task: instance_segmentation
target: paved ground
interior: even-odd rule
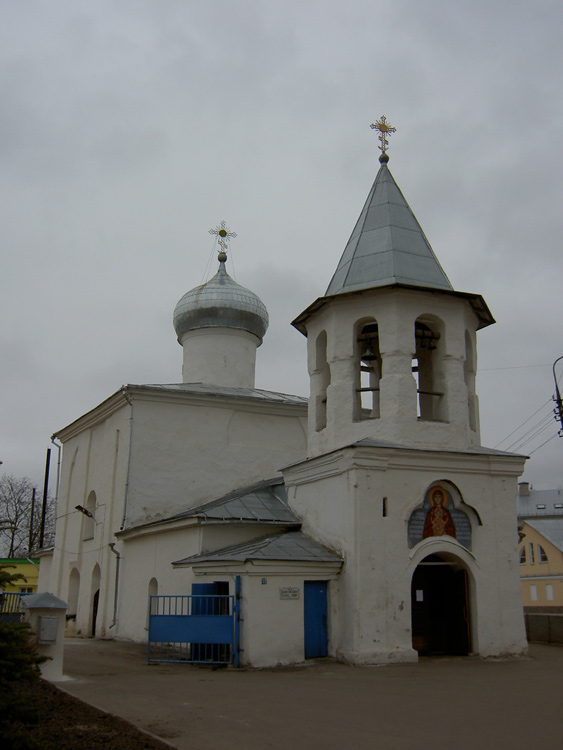
[[[124,718],[162,738],[181,750],[321,750],[379,750],[474,749],[535,748],[563,750],[563,647],[532,645],[529,659],[513,661],[454,658],[426,659],[417,665],[353,668],[326,659],[307,666],[274,670],[219,670],[181,665],[147,665],[145,646],[111,641],[68,639],[65,646],[65,674],[73,678],[58,685],[84,701]]]

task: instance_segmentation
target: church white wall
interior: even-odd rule
[[[263,576],[245,576],[242,580],[242,597],[241,602],[244,620],[241,631],[241,645],[244,650],[241,655],[242,663],[258,667],[285,665],[302,662],[304,658],[303,578],[290,575],[277,575],[267,574]],[[300,589],[300,597],[296,599],[280,599],[280,587],[295,587]]]
[[[49,592],[52,565],[53,561],[53,552],[39,554],[40,560],[38,577],[37,592]]]
[[[333,620],[330,625],[334,655],[352,663],[385,663],[416,660],[411,638],[411,579],[417,564],[429,554],[445,555],[469,571],[471,604],[472,650],[482,656],[524,653],[526,646],[519,583],[515,503],[517,478],[523,467],[523,459],[448,453],[357,448],[338,452],[286,470],[284,474],[289,490],[289,505],[304,518],[303,530],[322,543],[343,554],[345,562],[334,596]],[[466,505],[473,529],[472,551],[468,551],[451,537],[436,537],[422,541],[412,549],[408,548],[407,525],[411,512],[422,502],[425,491],[432,482],[446,480],[457,486]],[[343,522],[339,505],[346,509],[348,520]],[[386,498],[387,515],[383,517],[383,498]]]
[[[129,438],[129,408],[126,404],[115,411],[109,410],[98,420],[92,417],[80,430],[71,425],[65,432],[58,503],[55,545],[48,585],[48,589],[65,601],[75,600],[74,613],[69,610],[68,614],[77,614],[71,625],[74,631],[85,635],[90,634],[93,622],[93,597],[96,589],[100,589],[96,633],[105,635],[112,616],[113,579],[115,568],[115,556],[110,552],[109,543],[115,541],[114,533],[120,522],[126,485]],[[95,506],[92,538],[85,539],[85,524],[89,521],[75,506],[87,507],[91,493],[95,493]],[[72,570],[78,571],[80,580],[76,597],[69,597],[69,583]]]
[[[306,449],[306,408],[268,409],[267,405],[251,405],[233,400],[208,399],[201,402],[139,395],[133,399],[134,423],[125,527],[156,520],[217,498],[233,490],[279,473],[280,467],[304,457]]]
[[[191,585],[194,579],[191,568],[174,568],[171,563],[175,561],[199,552],[200,540],[200,527],[194,526],[164,533],[147,535],[132,539],[124,540],[120,543],[121,559],[119,607],[115,637],[140,642],[146,642],[148,637],[148,619],[149,585],[154,578],[158,586],[158,595],[191,595]]]
[[[464,370],[466,355],[466,331],[472,346],[472,353],[476,352],[475,339],[478,320],[468,301],[454,296],[402,289],[365,291],[360,295],[347,295],[334,297],[307,320],[308,364],[311,381],[311,407],[309,415],[309,456],[317,456],[367,437],[411,447],[446,447],[461,450],[480,444],[477,398],[469,393]],[[417,418],[417,402],[416,383],[412,373],[412,363],[415,347],[414,331],[416,320],[425,317],[443,327],[444,332],[438,343],[440,368],[439,385],[445,392],[444,412],[447,417],[439,421]],[[379,386],[380,418],[353,421],[354,403],[356,396],[356,327],[359,321],[375,318],[379,327],[379,341],[382,360],[382,375]],[[324,330],[327,336],[327,359],[330,383],[326,391],[326,427],[319,429],[318,409],[323,408],[323,396],[326,373],[318,371],[316,342]],[[468,402],[471,395],[475,417],[472,430]]]
[[[117,637],[138,642],[146,642],[148,635],[148,603],[150,582],[156,580],[158,587],[158,595],[188,595],[192,593],[192,583],[203,582],[204,578],[196,576],[191,567],[173,567],[172,563],[203,551],[211,551],[266,535],[269,530],[257,525],[239,526],[199,525],[157,532],[145,533],[141,532],[136,536],[127,536],[120,541],[119,549],[122,556],[119,588],[121,592],[119,598],[118,625],[115,633]],[[206,577],[211,581],[235,581],[233,577],[221,572]],[[231,588],[234,594],[234,583]]]
[[[201,552],[211,552],[226,547],[251,541],[261,537],[272,535],[280,532],[280,527],[269,527],[264,524],[246,524],[242,525],[234,524],[210,524],[201,526]]]

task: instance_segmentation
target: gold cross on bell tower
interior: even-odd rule
[[[387,137],[396,131],[396,128],[389,125],[385,116],[381,116],[375,123],[371,124],[371,128],[380,132],[378,137],[380,142],[379,148],[382,152],[380,158],[380,162],[387,162],[389,158],[386,152],[389,145]]]

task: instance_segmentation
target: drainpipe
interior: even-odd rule
[[[124,397],[130,406],[130,428],[129,441],[127,465],[127,469],[124,502],[123,515],[120,530],[123,530],[125,525],[126,519],[128,495],[130,471],[131,456],[132,448],[133,417],[133,404],[128,395],[126,386],[122,386],[121,390]]]
[[[62,446],[56,442],[56,436],[54,433],[51,438],[51,443],[57,448],[58,452],[57,470],[56,485],[56,493],[55,500],[56,504],[58,503],[59,493],[60,476],[61,460],[61,454]]]
[[[115,589],[114,594],[114,607],[113,620],[109,627],[111,629],[116,625],[117,619],[118,594],[119,572],[121,556],[119,552],[115,548],[115,543],[110,543],[109,546],[111,550],[117,557],[116,566]]]

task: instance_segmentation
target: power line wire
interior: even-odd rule
[[[541,406],[529,417],[522,423],[518,426],[495,446],[493,447],[497,448],[528,422],[540,411],[551,402],[551,399],[547,399],[549,400]]]
[[[552,416],[549,412],[548,414],[542,417],[541,419],[530,426],[529,429],[514,440],[510,447],[511,447],[517,444],[527,442],[528,437],[538,429],[549,425],[551,421]]]
[[[538,450],[544,445],[549,442],[553,439],[558,436],[558,433],[557,433],[551,437],[539,446],[532,451],[530,452],[530,456]]]
[[[553,426],[549,423],[545,424],[545,425],[538,429],[531,435],[520,443],[514,450],[520,450],[526,445],[530,443],[542,433],[550,427]]]

